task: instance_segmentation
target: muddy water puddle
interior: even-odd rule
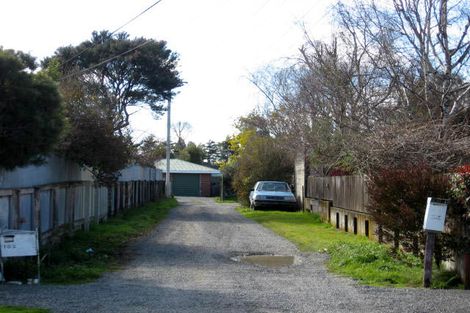
[[[286,267],[287,266],[294,265],[295,261],[295,256],[275,255],[246,255],[244,256],[239,256],[231,258],[233,261],[257,265],[265,267],[274,268]]]

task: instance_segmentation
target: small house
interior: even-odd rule
[[[172,189],[172,195],[177,196],[208,197],[214,194],[212,186],[215,177],[220,177],[221,173],[219,170],[209,167],[181,160],[177,159],[170,159],[170,178]],[[166,159],[156,162],[155,166],[163,172],[164,178],[166,174]]]

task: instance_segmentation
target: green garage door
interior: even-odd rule
[[[200,196],[200,181],[199,174],[172,174],[172,187],[173,195],[178,196]]]

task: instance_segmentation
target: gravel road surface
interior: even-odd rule
[[[360,286],[350,279],[339,277],[327,272],[324,265],[326,256],[322,254],[303,254],[291,243],[259,225],[240,216],[234,209],[235,205],[217,204],[211,199],[197,198],[179,198],[180,205],[148,236],[133,244],[130,249],[135,256],[123,270],[107,274],[95,283],[69,286],[43,285],[39,286],[22,286],[6,285],[0,286],[0,304],[33,306],[49,308],[54,312],[203,312],[332,312],[470,312],[470,291],[452,290],[395,289]],[[268,268],[256,265],[235,262],[233,258],[240,255],[260,253],[287,255],[296,255],[295,265],[281,268]]]

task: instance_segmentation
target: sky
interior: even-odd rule
[[[133,37],[143,37],[166,41],[168,48],[179,54],[179,71],[186,84],[177,90],[177,94],[172,102],[172,122],[188,122],[192,127],[184,140],[202,144],[211,139],[218,142],[235,133],[234,120],[250,112],[263,102],[261,94],[249,80],[250,75],[271,64],[281,64],[288,59],[296,56],[299,48],[304,43],[303,24],[312,39],[328,39],[331,33],[330,13],[333,0],[163,0],[150,10],[122,29]],[[58,47],[77,44],[90,38],[93,30],[115,30],[153,4],[156,0],[87,0],[75,1],[53,0],[17,0],[0,2],[0,46],[6,49],[13,49],[31,53],[39,59],[52,55]],[[156,120],[148,108],[132,110],[131,124],[134,140],[138,142],[151,133],[161,139],[166,139],[166,115]]]

